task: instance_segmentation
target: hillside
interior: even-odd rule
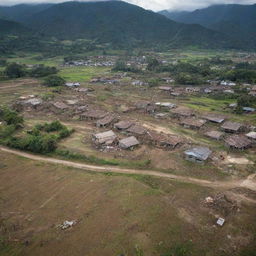
[[[18,4],[20,5],[8,6],[0,6],[0,17],[3,18],[14,21],[18,22],[22,22],[33,15],[46,9],[53,5],[51,4]]]
[[[211,6],[207,8],[196,10],[192,12],[171,12],[165,11],[159,12],[169,18],[178,22],[189,24],[199,24],[205,27],[225,34],[233,39],[238,40],[242,39],[245,45],[255,48],[256,42],[256,4],[252,5],[221,5]]]
[[[4,35],[20,35],[29,33],[29,29],[26,28],[20,24],[16,22],[12,21],[4,20],[5,19],[0,19],[0,37]]]
[[[166,45],[177,47],[188,46],[211,47],[231,47],[236,45],[230,43],[229,40],[220,34],[204,28],[198,25],[186,25],[174,22],[161,15],[127,3],[119,1],[110,1],[108,2],[100,2],[96,3],[90,2],[85,3],[79,2],[68,2],[54,5],[26,19],[25,24],[38,31],[47,35],[54,36],[60,39],[71,39],[84,38],[96,40],[101,43],[111,43],[118,46],[132,46],[137,45],[146,46],[156,46],[156,43]]]

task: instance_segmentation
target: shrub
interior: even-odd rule
[[[13,63],[9,64],[6,68],[4,72],[7,77],[10,78],[18,78],[22,77],[26,75],[25,67],[22,65],[16,63]]]
[[[63,86],[65,84],[65,80],[61,77],[56,75],[50,75],[52,76],[48,76],[44,81],[44,84],[47,86],[52,87],[59,86]]]

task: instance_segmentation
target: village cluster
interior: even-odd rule
[[[165,120],[169,124],[176,124],[183,128],[196,130],[201,135],[217,141],[223,141],[228,148],[239,150],[244,150],[255,146],[256,138],[256,131],[255,127],[250,125],[231,121],[225,116],[211,113],[199,114],[189,108],[175,104],[171,102],[156,102],[143,100],[135,102],[134,105],[122,109],[121,118],[119,113],[111,112],[104,110],[93,104],[86,104],[83,98],[95,91],[91,88],[80,87],[80,83],[68,83],[65,85],[78,95],[74,98],[65,100],[51,101],[44,101],[39,97],[32,95],[20,97],[14,104],[14,108],[20,111],[24,110],[29,111],[42,111],[47,109],[47,113],[62,114],[72,118],[76,117],[77,120],[90,122],[96,126],[99,131],[91,134],[93,146],[102,151],[135,149],[141,144],[143,144],[167,150],[173,150],[177,147],[183,145],[185,157],[188,160],[198,162],[205,162],[213,153],[211,149],[205,146],[199,145],[195,145],[185,137],[174,134],[168,134],[150,129],[141,121],[129,119],[125,116],[126,113],[137,112],[141,115],[150,115],[157,119]],[[172,86],[159,86],[155,90],[161,93],[166,91],[170,97],[175,90]],[[194,93],[196,89],[188,87],[183,90],[183,93]],[[98,79],[92,79],[90,83],[99,83],[103,81]],[[169,83],[170,78],[164,80]],[[250,91],[254,91],[255,87]]]

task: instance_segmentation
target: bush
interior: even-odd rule
[[[4,72],[7,77],[10,78],[17,78],[24,77],[26,74],[25,67],[22,65],[16,63],[13,63],[9,64],[6,68]]]
[[[54,151],[57,147],[57,137],[54,135],[48,135],[50,134],[43,135],[39,134],[41,135],[28,135],[24,137],[20,138],[14,137],[10,138],[7,144],[8,146],[23,150],[25,150],[36,153],[49,153]]]
[[[43,77],[55,74],[59,71],[55,68],[57,67],[50,67],[42,65],[40,65],[34,68],[29,71],[30,76],[35,77]]]
[[[12,110],[8,108],[4,108],[0,113],[0,120],[5,121],[7,125],[14,125],[16,129],[17,128],[23,124],[23,117],[18,114],[17,112]]]
[[[44,84],[47,86],[51,87],[62,86],[65,84],[65,80],[61,77],[56,75],[50,75],[52,76],[48,76],[44,81]]]

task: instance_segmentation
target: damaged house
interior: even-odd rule
[[[252,141],[245,136],[241,135],[232,135],[227,138],[226,137],[225,143],[227,147],[235,149],[243,150],[248,148],[252,145]]]
[[[225,117],[219,115],[211,114],[206,114],[208,115],[204,115],[203,118],[210,122],[220,124],[224,122],[225,121]]]
[[[117,117],[113,114],[110,114],[101,119],[97,120],[96,125],[98,127],[105,127],[110,126],[113,122],[117,121]]]
[[[182,143],[182,139],[176,136],[164,134],[160,133],[160,134],[153,131],[150,131],[148,134],[148,140],[149,144],[150,144],[157,147],[162,148],[169,150],[175,149],[176,147]]]
[[[195,129],[200,129],[206,122],[206,120],[201,119],[187,118],[185,119],[184,119],[179,123],[186,128]]]
[[[119,122],[114,124],[114,128],[121,131],[124,130],[128,129],[129,128],[133,125],[134,125],[134,123],[129,121],[119,121]]]
[[[88,110],[88,111],[81,114],[80,116],[80,120],[94,120],[101,119],[107,116],[108,114],[107,112],[100,110]]]
[[[244,127],[243,126],[242,124],[236,122],[226,121],[221,127],[221,129],[225,131],[225,132],[232,133],[238,133],[242,131]]]
[[[224,133],[219,131],[209,131],[205,133],[205,137],[206,136],[212,139],[219,140],[223,139],[224,135]]]
[[[196,147],[189,149],[184,152],[187,161],[188,160],[194,162],[202,163],[208,159],[212,153],[212,152],[209,148],[205,147]]]
[[[171,114],[175,117],[179,118],[182,117],[190,117],[194,115],[194,111],[188,108],[184,107],[178,107],[176,108],[171,110]]]
[[[94,134],[92,135],[92,139],[95,144],[98,145],[110,145],[117,141],[117,136],[115,134],[112,130],[110,130],[105,132]]]
[[[134,147],[139,145],[140,144],[138,140],[135,138],[137,137],[131,136],[127,138],[125,138],[119,141],[119,144],[120,148],[125,149],[133,149]]]

